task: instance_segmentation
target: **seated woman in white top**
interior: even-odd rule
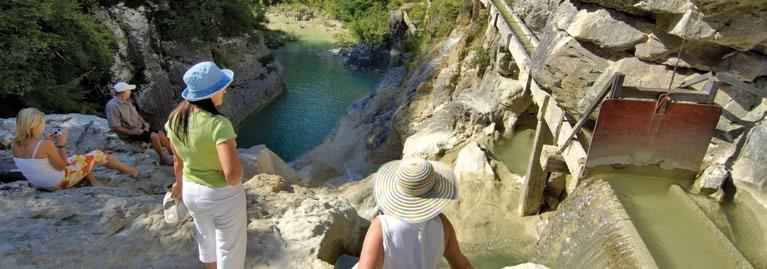
[[[415,269],[432,269],[436,267],[441,257],[445,257],[451,268],[474,268],[461,251],[452,224],[441,212],[458,198],[452,169],[447,164],[415,158],[409,158],[401,161],[393,161],[383,165],[375,176],[374,197],[380,210],[383,214],[376,217],[367,232],[363,245],[359,262],[356,267],[360,269],[380,268]]]
[[[68,136],[66,130],[50,135],[46,138],[42,138],[45,127],[44,114],[35,108],[25,108],[20,111],[16,120],[16,132],[11,149],[14,161],[17,167],[28,181],[37,188],[50,191],[71,187],[81,182],[83,178],[87,179],[91,185],[97,186],[101,185],[92,174],[93,168],[97,165],[104,165],[109,168],[118,170],[129,174],[134,178],[138,178],[138,169],[127,165],[119,160],[108,155],[99,150],[92,151],[84,155],[78,154],[72,155],[68,159],[65,146]]]

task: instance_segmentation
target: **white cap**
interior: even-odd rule
[[[113,86],[115,92],[119,93],[122,92],[129,90],[132,90],[136,88],[136,85],[130,84],[120,81]]]

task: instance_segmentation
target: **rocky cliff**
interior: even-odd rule
[[[113,80],[124,80],[139,85],[134,98],[140,111],[153,126],[162,126],[167,119],[167,116],[180,99],[180,94],[184,87],[182,76],[191,65],[201,61],[214,61],[224,68],[232,69],[235,74],[234,82],[227,92],[225,104],[220,110],[230,118],[235,125],[239,125],[246,117],[268,104],[284,90],[283,75],[284,69],[272,56],[269,50],[264,44],[263,33],[255,29],[250,33],[230,38],[220,38],[213,44],[201,44],[170,40],[163,37],[158,30],[157,20],[154,16],[155,11],[167,9],[167,3],[147,1],[147,4],[133,7],[120,3],[96,11],[96,16],[111,29],[117,39],[118,48],[115,57],[115,63],[112,68]]]

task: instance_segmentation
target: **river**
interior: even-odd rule
[[[288,43],[284,46],[274,51],[275,58],[281,62],[285,68],[285,79],[286,91],[271,104],[246,120],[240,128],[237,141],[239,147],[248,147],[260,144],[264,144],[286,161],[291,161],[320,143],[325,136],[329,133],[351,103],[369,93],[381,78],[381,73],[356,71],[346,68],[338,57],[319,55],[338,46],[334,41],[334,35],[338,31],[333,31],[317,22],[297,22],[287,17],[271,16],[268,27],[295,34],[299,37],[298,41]]]

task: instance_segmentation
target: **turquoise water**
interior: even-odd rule
[[[381,73],[353,71],[344,66],[338,57],[322,56],[318,54],[335,47],[330,33],[317,33],[321,30],[308,28],[298,33],[302,38],[298,41],[290,43],[274,52],[275,56],[285,67],[285,77],[286,91],[270,105],[251,117],[241,126],[238,136],[238,147],[249,147],[253,145],[264,144],[286,161],[290,161],[317,145],[329,133],[351,103],[369,93],[381,77]]]

